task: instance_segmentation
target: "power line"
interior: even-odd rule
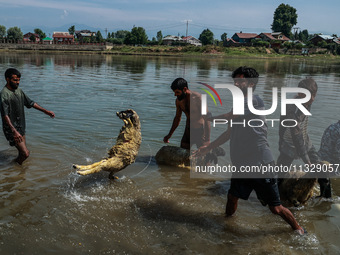
[[[146,27],[145,30],[152,31],[152,30],[165,29],[170,28],[183,26],[183,23],[173,23],[175,24],[159,25],[150,27]]]

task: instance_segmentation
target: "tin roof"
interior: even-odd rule
[[[257,37],[257,34],[255,33],[235,33],[238,37],[244,39],[248,39]]]
[[[53,34],[53,38],[74,38],[74,36],[69,34],[68,32],[54,32]]]

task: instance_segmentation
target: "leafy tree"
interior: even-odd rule
[[[22,40],[23,38],[23,34],[20,28],[16,27],[12,27],[7,30],[7,38],[11,40]]]
[[[124,40],[127,34],[130,33],[129,31],[125,30],[118,30],[114,35],[112,38],[120,39]]]
[[[303,30],[301,33],[300,31],[301,35],[299,35],[299,39],[304,42],[307,42],[309,40],[310,36],[307,29]]]
[[[276,9],[274,13],[273,23],[271,26],[273,32],[282,32],[285,36],[289,37],[290,36],[292,27],[297,24],[297,18],[298,16],[296,12],[296,9],[287,4],[286,4],[281,3]]]
[[[148,40],[148,38],[145,32],[145,29],[141,27],[133,27],[130,33],[126,35],[125,40],[124,38],[124,43],[127,44],[133,45],[136,44],[146,44]]]
[[[42,40],[42,39],[46,37],[46,35],[41,29],[37,28],[35,30],[34,28],[34,33],[38,34],[40,39]]]
[[[161,44],[163,39],[163,36],[161,31],[158,31],[157,34],[157,40],[159,44]]]
[[[199,39],[202,43],[204,45],[213,44],[214,42],[214,36],[213,32],[208,29],[204,29],[206,30],[203,30],[199,37]]]
[[[97,31],[96,36],[96,41],[98,42],[102,42],[103,40],[103,39],[102,35],[100,31]]]
[[[227,33],[223,33],[221,36],[221,38],[222,42],[226,42],[227,40]]]
[[[336,53],[338,55],[340,55],[340,46],[337,46]]]
[[[75,31],[75,26],[73,26],[75,25],[71,26],[68,30],[71,35],[74,35]]]
[[[30,41],[32,42],[36,42],[36,37],[33,33],[29,38]]]
[[[0,38],[4,38],[6,35],[6,27],[2,25],[0,25]]]

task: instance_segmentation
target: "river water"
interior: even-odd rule
[[[4,53],[0,54],[0,69],[3,74],[7,67],[15,67],[23,73],[20,86],[30,97],[44,107],[55,112],[57,118],[53,119],[33,109],[26,110],[27,126],[27,144],[32,156],[20,167],[13,162],[17,154],[16,149],[9,146],[3,134],[0,134],[0,254],[226,254],[339,254],[340,216],[340,183],[338,179],[333,180],[333,199],[312,198],[307,205],[297,208],[290,208],[300,224],[308,230],[308,236],[298,236],[280,217],[273,215],[252,195],[248,201],[240,201],[238,211],[234,217],[226,219],[224,215],[226,196],[231,181],[220,178],[192,178],[188,170],[157,165],[153,157],[163,145],[162,139],[169,131],[175,112],[175,98],[168,85],[177,77],[186,77],[192,90],[199,89],[201,81],[211,84],[223,83],[230,78],[231,72],[240,65],[248,65],[257,69],[261,77],[256,91],[270,105],[271,87],[296,86],[299,80],[311,75],[318,82],[319,91],[312,109],[313,115],[310,119],[309,132],[315,147],[319,148],[322,133],[328,125],[339,120],[340,76],[340,61],[325,59],[266,59],[190,58],[123,56]],[[85,176],[78,176],[72,168],[73,163],[85,163],[99,161],[114,142],[123,123],[115,116],[115,112],[129,108],[136,110],[141,120],[143,141],[136,162],[116,175],[121,178],[115,181],[109,180],[106,172]],[[278,157],[278,130],[272,127],[269,131],[269,140],[274,156]],[[178,145],[184,130],[184,120],[170,140],[170,145]],[[229,154],[222,160],[229,161]]]

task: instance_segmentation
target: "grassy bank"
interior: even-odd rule
[[[294,55],[288,54],[278,54],[274,49],[261,47],[231,47],[211,46],[213,45],[199,47],[193,46],[131,46],[124,45],[120,46],[113,46],[113,48],[105,52],[107,54],[115,54],[138,55],[170,56],[183,56],[218,57],[243,57],[266,58],[284,58],[288,57],[301,58],[319,58],[336,59],[340,59],[340,56],[336,56],[329,54],[315,54],[304,56],[299,54],[300,51],[295,51],[298,53]]]
[[[280,56],[271,49],[267,49],[258,47],[250,47],[230,48],[208,45],[210,46],[195,47],[197,46],[125,46],[115,46],[110,50],[106,53],[117,54],[125,54],[158,55],[166,55],[164,56],[173,55],[178,56],[182,55],[197,56],[214,56],[218,57],[233,56],[243,56],[247,57],[254,56],[261,57],[276,56]]]
[[[72,45],[62,45],[63,48],[59,49],[51,47],[46,48],[47,44],[44,48],[0,48],[0,52],[30,52],[48,54],[48,53],[57,54],[101,54],[124,55],[134,55],[157,56],[177,56],[210,57],[247,58],[292,58],[290,57],[308,59],[312,58],[321,59],[340,59],[340,56],[335,56],[324,52],[322,53],[305,56],[300,55],[301,50],[295,50],[295,55],[282,53],[278,54],[274,49],[262,47],[225,47],[209,45],[200,47],[192,46],[166,46],[162,45],[150,46],[139,46],[115,45],[110,49],[105,50],[105,46],[101,46],[103,49],[96,49],[91,46],[87,46],[86,48],[76,48]]]

